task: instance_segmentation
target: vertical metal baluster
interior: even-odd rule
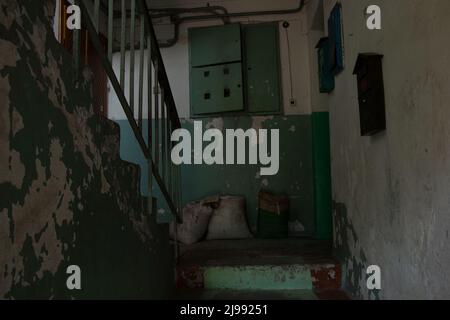
[[[94,5],[94,26],[97,33],[99,33],[99,16],[100,4],[100,0],[95,0]]]
[[[73,33],[73,55],[75,62],[76,73],[78,74],[80,66],[80,30],[74,30]]]
[[[168,182],[167,181],[169,193],[172,198],[173,198],[173,167],[174,165],[171,158],[172,143],[171,139],[172,129],[172,124],[170,120],[168,122],[168,148],[168,161],[169,165]]]
[[[181,188],[182,182],[181,184],[182,179],[181,174],[181,166],[178,166],[177,169],[177,197],[176,195],[177,203],[177,219],[182,219],[182,203],[181,192]]]
[[[147,42],[148,55],[147,60],[147,71],[148,81],[147,85],[148,97],[148,144],[151,156],[153,159],[153,140],[152,142],[153,136],[153,127],[152,123],[153,119],[153,109],[152,111],[153,105],[152,101],[153,97],[153,91],[152,74],[153,76],[152,69],[152,61],[151,42],[149,37],[146,38]]]
[[[125,0],[122,0],[121,3],[121,49],[120,70],[120,84],[123,90],[125,87],[125,58],[126,30],[126,7]]]
[[[171,200],[173,203],[175,210],[177,210],[177,199],[176,201],[177,195],[177,174],[178,166],[174,165],[172,171],[173,169],[173,183],[172,198]],[[177,212],[173,212],[173,214],[175,217],[176,219]]]
[[[150,38],[147,38],[147,42],[148,56],[147,62],[148,72],[147,71],[148,81],[147,85],[148,97],[147,125],[148,131],[148,148],[150,155],[148,162],[148,191],[149,213],[152,214],[153,212],[152,182],[153,176],[152,160],[153,156],[153,134],[152,130],[153,130],[152,122],[153,114],[152,110],[153,106],[152,101],[153,97],[152,90],[153,86],[152,75],[152,64],[151,43]]]
[[[166,157],[169,165],[169,169],[172,164],[171,153],[172,148],[171,135],[171,124],[170,111],[168,106],[167,113],[167,139],[168,149],[166,153]],[[171,179],[170,174],[170,170],[167,179],[168,180],[167,182],[170,188]]]
[[[145,43],[144,45],[145,37],[144,39],[145,32],[144,27],[145,29],[144,20],[144,16],[140,14],[140,41],[139,39],[140,45],[140,56],[139,77],[139,98],[138,125],[141,130],[141,132],[143,131],[142,124],[143,100],[143,91],[144,69],[144,49]]]
[[[165,155],[167,172],[166,170],[166,182],[169,189],[170,174],[171,156],[170,157],[171,148],[171,144],[170,123],[170,117],[169,108],[167,104],[166,107],[166,132],[165,136],[166,146],[166,150]]]
[[[154,81],[154,92],[155,114],[155,152],[154,161],[156,168],[156,169],[159,174],[159,153],[160,155],[159,148],[159,120],[160,122],[159,113],[159,76],[158,78],[159,66],[157,59],[154,63],[155,74]]]
[[[114,16],[113,18],[114,10],[114,0],[109,0],[108,5],[108,60],[112,63],[113,42],[113,28]]]
[[[166,135],[165,133],[166,149],[165,155],[166,163],[166,180],[167,186],[169,182],[170,170],[171,159],[170,154],[171,149],[170,134],[169,108],[167,104],[166,105]]]
[[[174,174],[176,167],[172,161],[170,155],[172,147],[171,134],[173,129],[171,121],[168,121],[169,133],[169,155],[168,160],[169,158],[169,174],[168,183],[167,183],[170,196],[175,208],[176,208],[175,196],[174,187]],[[178,236],[177,232],[179,220],[177,212],[173,212],[172,218],[173,220],[175,235],[177,237],[175,242],[174,247],[175,262],[178,262],[179,254],[179,247]]]
[[[62,13],[63,16],[61,21],[59,23],[65,27],[62,27],[62,35],[60,36],[60,40],[64,42],[66,41],[67,31],[67,8],[65,4],[60,1],[60,2]]]
[[[135,97],[134,86],[135,62],[135,28],[136,20],[135,22],[136,12],[136,4],[135,0],[130,0],[131,2],[131,8],[130,31],[130,83],[129,87],[130,91],[130,95],[129,100],[131,109],[133,110],[133,115],[135,110],[134,105],[134,99]]]
[[[89,48],[89,34],[87,30],[85,30],[84,33],[84,59],[82,60],[84,64],[85,65],[89,64],[89,56],[88,52]]]
[[[74,30],[73,31],[73,55],[75,67],[75,71],[76,81],[78,80],[80,68],[80,49],[81,39],[80,34],[81,36],[81,30],[76,29]],[[79,0],[75,0],[74,3],[75,5],[79,5]]]
[[[166,108],[164,94],[164,88],[161,88],[161,109],[162,107],[161,114],[161,164],[161,168],[162,172],[161,177],[164,183],[165,185],[166,183],[166,165],[167,167],[166,158],[166,119]]]

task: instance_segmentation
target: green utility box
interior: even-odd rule
[[[258,223],[257,236],[260,238],[288,238],[289,207],[289,198],[285,195],[278,195],[265,191],[260,191],[259,196],[259,206]]]

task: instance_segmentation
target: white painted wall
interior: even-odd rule
[[[315,47],[321,38],[325,36],[323,20],[324,20],[323,13],[323,0],[315,0],[309,1],[306,7],[306,11],[308,24],[308,48],[310,65],[309,66],[309,78],[311,101],[311,112],[328,112],[328,94],[321,94],[319,88],[318,60],[317,55],[317,51]]]
[[[341,2],[343,6],[345,53],[345,70],[336,77],[336,89],[329,95],[331,129],[333,197],[341,209],[335,212],[335,240],[338,245],[348,249],[347,263],[343,270],[346,275],[353,273],[354,278],[347,277],[347,284],[354,288],[354,293],[365,298],[370,297],[365,282],[365,268],[372,264],[380,265],[382,273],[382,283],[381,298],[415,299],[450,298],[450,273],[448,267],[450,260],[449,241],[450,219],[450,122],[450,44],[448,40],[450,29],[450,0],[346,0]],[[352,74],[357,55],[362,52],[375,52],[384,54],[383,62],[387,123],[386,132],[373,137],[360,137],[356,79]],[[365,7],[370,4],[379,4],[382,10],[382,31],[370,31],[366,28]],[[336,0],[326,0],[324,10],[327,18]]]
[[[317,75],[313,74],[317,70],[314,46],[323,34],[319,29],[309,33],[308,15],[314,15],[319,0],[310,0],[303,11],[297,14],[274,16],[259,16],[244,18],[232,19],[232,22],[253,23],[269,21],[280,21],[280,47],[282,82],[282,93],[284,98],[283,111],[287,115],[310,114],[312,110],[325,110],[327,106],[326,95],[318,95]],[[174,47],[161,49],[165,65],[178,111],[181,118],[190,118],[188,41],[187,28],[223,24],[220,20],[203,21],[186,23],[181,26],[179,41]],[[238,1],[234,0],[212,1],[193,0],[189,1],[171,0],[167,1],[149,1],[151,8],[164,7],[195,7],[209,5],[220,5],[226,7],[231,12],[291,9],[299,6],[299,0],[279,0],[275,2],[267,0],[252,0]],[[124,115],[113,91],[110,89],[109,117],[113,119],[123,119]],[[163,21],[155,21],[158,25],[154,26],[159,38],[167,38],[171,36],[172,28]],[[288,33],[290,44],[291,66],[289,66],[287,39],[285,29],[281,28],[282,21],[287,21],[291,24]],[[297,107],[290,106],[290,78],[289,71],[290,67],[292,71],[294,97],[297,101]],[[118,70],[118,58],[114,57],[114,68]],[[129,79],[128,69],[126,78]]]

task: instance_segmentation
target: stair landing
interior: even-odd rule
[[[244,240],[229,240],[207,241],[193,245],[181,247],[177,275],[178,298],[205,299],[219,299],[228,297],[232,299],[272,299],[276,300],[307,299],[340,299],[348,297],[341,291],[341,271],[340,266],[332,256],[332,247],[330,242],[302,239],[266,240],[262,239],[246,239]]]

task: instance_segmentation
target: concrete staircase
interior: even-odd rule
[[[331,255],[331,247],[329,242],[297,239],[279,240],[270,240],[248,239],[249,240],[215,241],[210,241],[182,248],[182,252],[177,269],[177,299],[262,299],[288,300],[309,299],[347,299],[347,295],[341,289],[341,267]]]

